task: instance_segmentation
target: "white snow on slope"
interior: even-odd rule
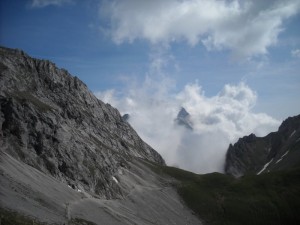
[[[265,164],[261,171],[258,172],[257,175],[261,174],[268,166],[273,160],[273,157],[269,162]]]
[[[112,178],[116,183],[117,185],[118,183],[118,181],[113,175]]]
[[[283,154],[279,160],[277,160],[276,164],[282,160],[289,152],[288,150],[284,155]]]
[[[294,130],[290,136],[289,138],[291,138],[296,132],[296,130]]]

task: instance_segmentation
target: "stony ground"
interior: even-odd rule
[[[1,152],[0,170],[1,172],[0,183],[1,207],[5,209],[11,209],[21,214],[24,214],[35,220],[49,224],[65,224],[77,218],[97,224],[115,225],[134,224],[142,225],[159,224],[169,225],[176,224],[181,225],[192,224],[194,225],[201,224],[200,220],[184,205],[171,183],[175,181],[165,176],[156,174],[147,166],[145,161],[138,160],[134,160],[129,163],[130,169],[125,168],[119,169],[114,175],[114,182],[119,186],[122,191],[122,196],[117,199],[113,199],[109,200],[96,198],[83,191],[74,190],[66,184],[58,181],[52,177],[41,172],[30,166],[16,160],[8,154]]]

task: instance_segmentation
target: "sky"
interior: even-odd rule
[[[168,164],[200,173],[217,171],[222,172],[227,148],[229,144],[237,141],[239,137],[253,133],[260,137],[277,130],[283,119],[300,113],[300,0],[163,0],[1,0],[0,5],[0,45],[23,50],[32,57],[52,60],[58,67],[67,69],[71,74],[80,78],[98,98],[118,108],[121,114],[130,113],[129,122],[144,140],[162,154]],[[189,112],[194,130],[191,132],[173,122],[182,106]]]

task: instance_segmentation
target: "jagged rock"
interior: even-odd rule
[[[5,48],[0,48],[0,123],[1,127],[0,134],[1,151],[5,152],[17,159],[73,187],[95,196],[109,198],[116,198],[124,194],[111,178],[120,166],[126,167],[133,157],[140,157],[164,165],[164,161],[160,155],[142,140],[128,123],[124,121],[117,109],[99,100],[90,92],[85,84],[76,77],[71,76],[66,70],[58,68],[50,61],[31,58],[22,51]]]
[[[192,123],[190,119],[190,115],[183,106],[182,108],[181,106],[181,109],[178,114],[175,120],[178,125],[183,126],[188,129],[190,130],[194,130],[193,129]]]
[[[300,115],[294,117],[290,117],[282,123],[277,132],[274,132],[264,137],[257,137],[253,134],[239,139],[234,145],[230,144],[226,154],[225,173],[238,177],[250,173],[260,174],[261,173],[275,170],[279,170],[296,167],[300,165]]]
[[[129,122],[128,121],[130,117],[130,115],[128,114],[124,114],[122,117],[122,118],[125,122]]]

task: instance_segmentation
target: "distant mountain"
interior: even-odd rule
[[[76,77],[71,76],[66,70],[57,68],[51,61],[32,58],[22,51],[0,47],[0,54],[0,201],[0,224],[18,224],[19,217],[23,221],[30,220],[26,224],[39,224],[38,221],[48,224],[114,224],[118,225],[129,224],[147,225],[152,224],[201,224],[199,220],[183,205],[176,191],[168,184],[169,180],[157,174],[150,170],[148,164],[165,165],[163,158],[152,148],[142,140],[117,109],[99,100],[90,92],[85,84]]]
[[[193,130],[193,128],[192,123],[190,119],[190,115],[183,106],[180,110],[177,115],[177,116],[174,120],[177,125],[182,126],[183,126],[189,130]],[[128,122],[131,116],[130,114],[124,114],[122,117],[123,120],[127,122]]]
[[[193,129],[192,123],[190,119],[190,115],[186,110],[184,107],[182,107],[179,112],[175,120],[178,125],[183,126],[188,129],[190,130],[194,130]]]
[[[239,139],[234,145],[230,144],[226,154],[225,173],[235,175],[233,176],[239,177],[250,173],[259,174],[268,172],[293,168],[300,166],[300,115],[296,116],[290,117],[282,123],[277,132],[274,132],[264,137],[257,137],[253,134]]]

